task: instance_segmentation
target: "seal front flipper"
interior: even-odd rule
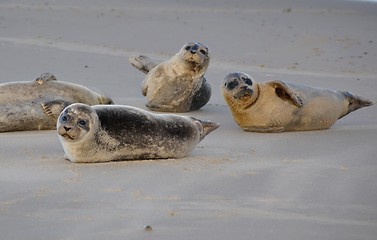
[[[48,81],[57,81],[57,79],[54,74],[48,73],[44,73],[39,76],[39,77],[35,79],[35,83],[36,82],[41,85]]]
[[[293,104],[298,107],[303,107],[303,103],[299,96],[290,88],[283,82],[281,81],[272,81],[269,83],[275,90],[275,92],[277,96],[283,100],[287,100],[292,101]]]
[[[147,85],[146,80],[144,80],[142,84],[142,95],[145,96],[147,95],[148,87],[148,83]]]
[[[200,88],[195,92],[191,103],[190,110],[190,111],[197,110],[204,106],[206,104],[207,104],[210,99],[211,95],[211,88],[204,77]]]
[[[64,154],[64,159],[70,161],[70,160],[67,154]]]
[[[61,100],[52,100],[50,101],[42,102],[41,105],[45,114],[52,117],[58,118],[59,115],[63,109],[73,103]]]
[[[129,57],[129,61],[132,66],[146,74],[153,68],[158,65],[156,63],[152,61],[149,57],[142,55],[134,56],[136,55]]]

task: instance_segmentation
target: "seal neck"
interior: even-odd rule
[[[244,107],[244,110],[246,110],[253,106],[257,101],[259,98],[260,91],[259,90],[259,86],[260,85],[256,84],[256,90],[254,94],[253,99],[251,102],[251,103]]]

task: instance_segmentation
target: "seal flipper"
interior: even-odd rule
[[[59,116],[62,110],[69,105],[73,103],[61,100],[50,100],[52,101],[42,102],[41,105],[42,106],[44,113],[48,116],[54,117],[57,119]]]
[[[340,91],[345,97],[349,104],[348,107],[347,111],[342,115],[339,118],[339,119],[352,112],[358,109],[365,107],[370,106],[374,104],[375,103],[371,101],[358,96],[353,94],[349,92],[346,92]]]
[[[39,77],[35,79],[35,83],[36,82],[41,85],[48,81],[57,81],[57,79],[54,74],[48,73],[44,73],[39,76]]]
[[[142,55],[138,55],[140,56],[133,56],[129,57],[129,61],[132,66],[146,74],[153,68],[158,65],[156,63],[152,61],[149,57]]]
[[[270,82],[270,84],[275,90],[276,95],[283,100],[290,100],[296,106],[300,108],[303,107],[303,103],[299,96],[283,82],[279,81],[274,81]]]
[[[197,110],[204,106],[206,104],[207,104],[210,99],[211,95],[211,88],[204,77],[203,78],[202,84],[199,90],[195,92],[191,103],[190,110],[190,111]]]

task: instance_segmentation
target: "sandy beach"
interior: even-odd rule
[[[220,85],[225,75],[234,71],[244,71],[258,81],[279,80],[324,88],[349,91],[377,102],[377,3],[365,1],[308,0],[262,1],[232,0],[186,1],[174,0],[102,1],[2,0],[0,6],[0,83],[15,81],[32,81],[45,71],[55,74],[59,80],[81,84],[111,97],[116,104],[125,104],[147,109],[140,88],[144,75],[128,64],[128,56],[135,54],[144,54],[159,62],[171,57],[188,41],[198,41],[208,46],[212,58],[206,76],[212,87],[212,97],[208,104],[200,110],[183,114],[220,123],[220,128],[208,135],[188,157],[179,159],[126,161],[97,164],[77,164],[64,160],[64,152],[55,131],[35,131],[0,133],[0,230],[2,239],[222,239],[290,239],[377,239],[377,105],[358,110],[341,119],[329,129],[321,131],[275,133],[268,134],[244,132],[236,125],[220,92]]]

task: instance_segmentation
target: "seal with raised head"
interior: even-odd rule
[[[84,104],[76,103],[65,108],[61,113],[58,119],[57,126],[57,130],[67,159],[73,162],[101,162],[127,160],[167,158],[178,158],[187,156],[206,135],[219,127],[219,124],[208,121],[204,121],[191,117],[182,116],[171,114],[156,114],[134,107],[123,105],[103,105],[89,106]]]
[[[210,61],[210,57],[208,49],[205,45],[197,42],[191,42],[184,45],[177,54],[168,60],[159,64],[154,63],[151,59],[143,55],[137,56],[132,56],[128,59],[134,67],[147,74],[142,84],[142,94],[146,96],[147,102],[146,106],[152,110],[164,112],[186,112],[200,109],[208,102],[211,96],[211,88],[204,76]]]
[[[49,73],[45,73],[33,81],[8,82],[0,84],[0,132],[31,130],[51,130],[56,128],[56,121],[61,111],[67,106],[73,103],[79,102],[91,105],[100,104],[113,104],[112,100],[93,91],[83,86],[71,83],[58,81],[54,75]]]
[[[297,84],[288,83],[280,81],[270,81],[258,83],[245,73],[235,72],[226,76],[222,85],[222,94],[230,109],[236,123],[245,131],[267,132],[297,131],[326,129],[334,124],[337,120],[354,111],[362,107],[371,106],[373,102],[347,92],[316,88]]]

